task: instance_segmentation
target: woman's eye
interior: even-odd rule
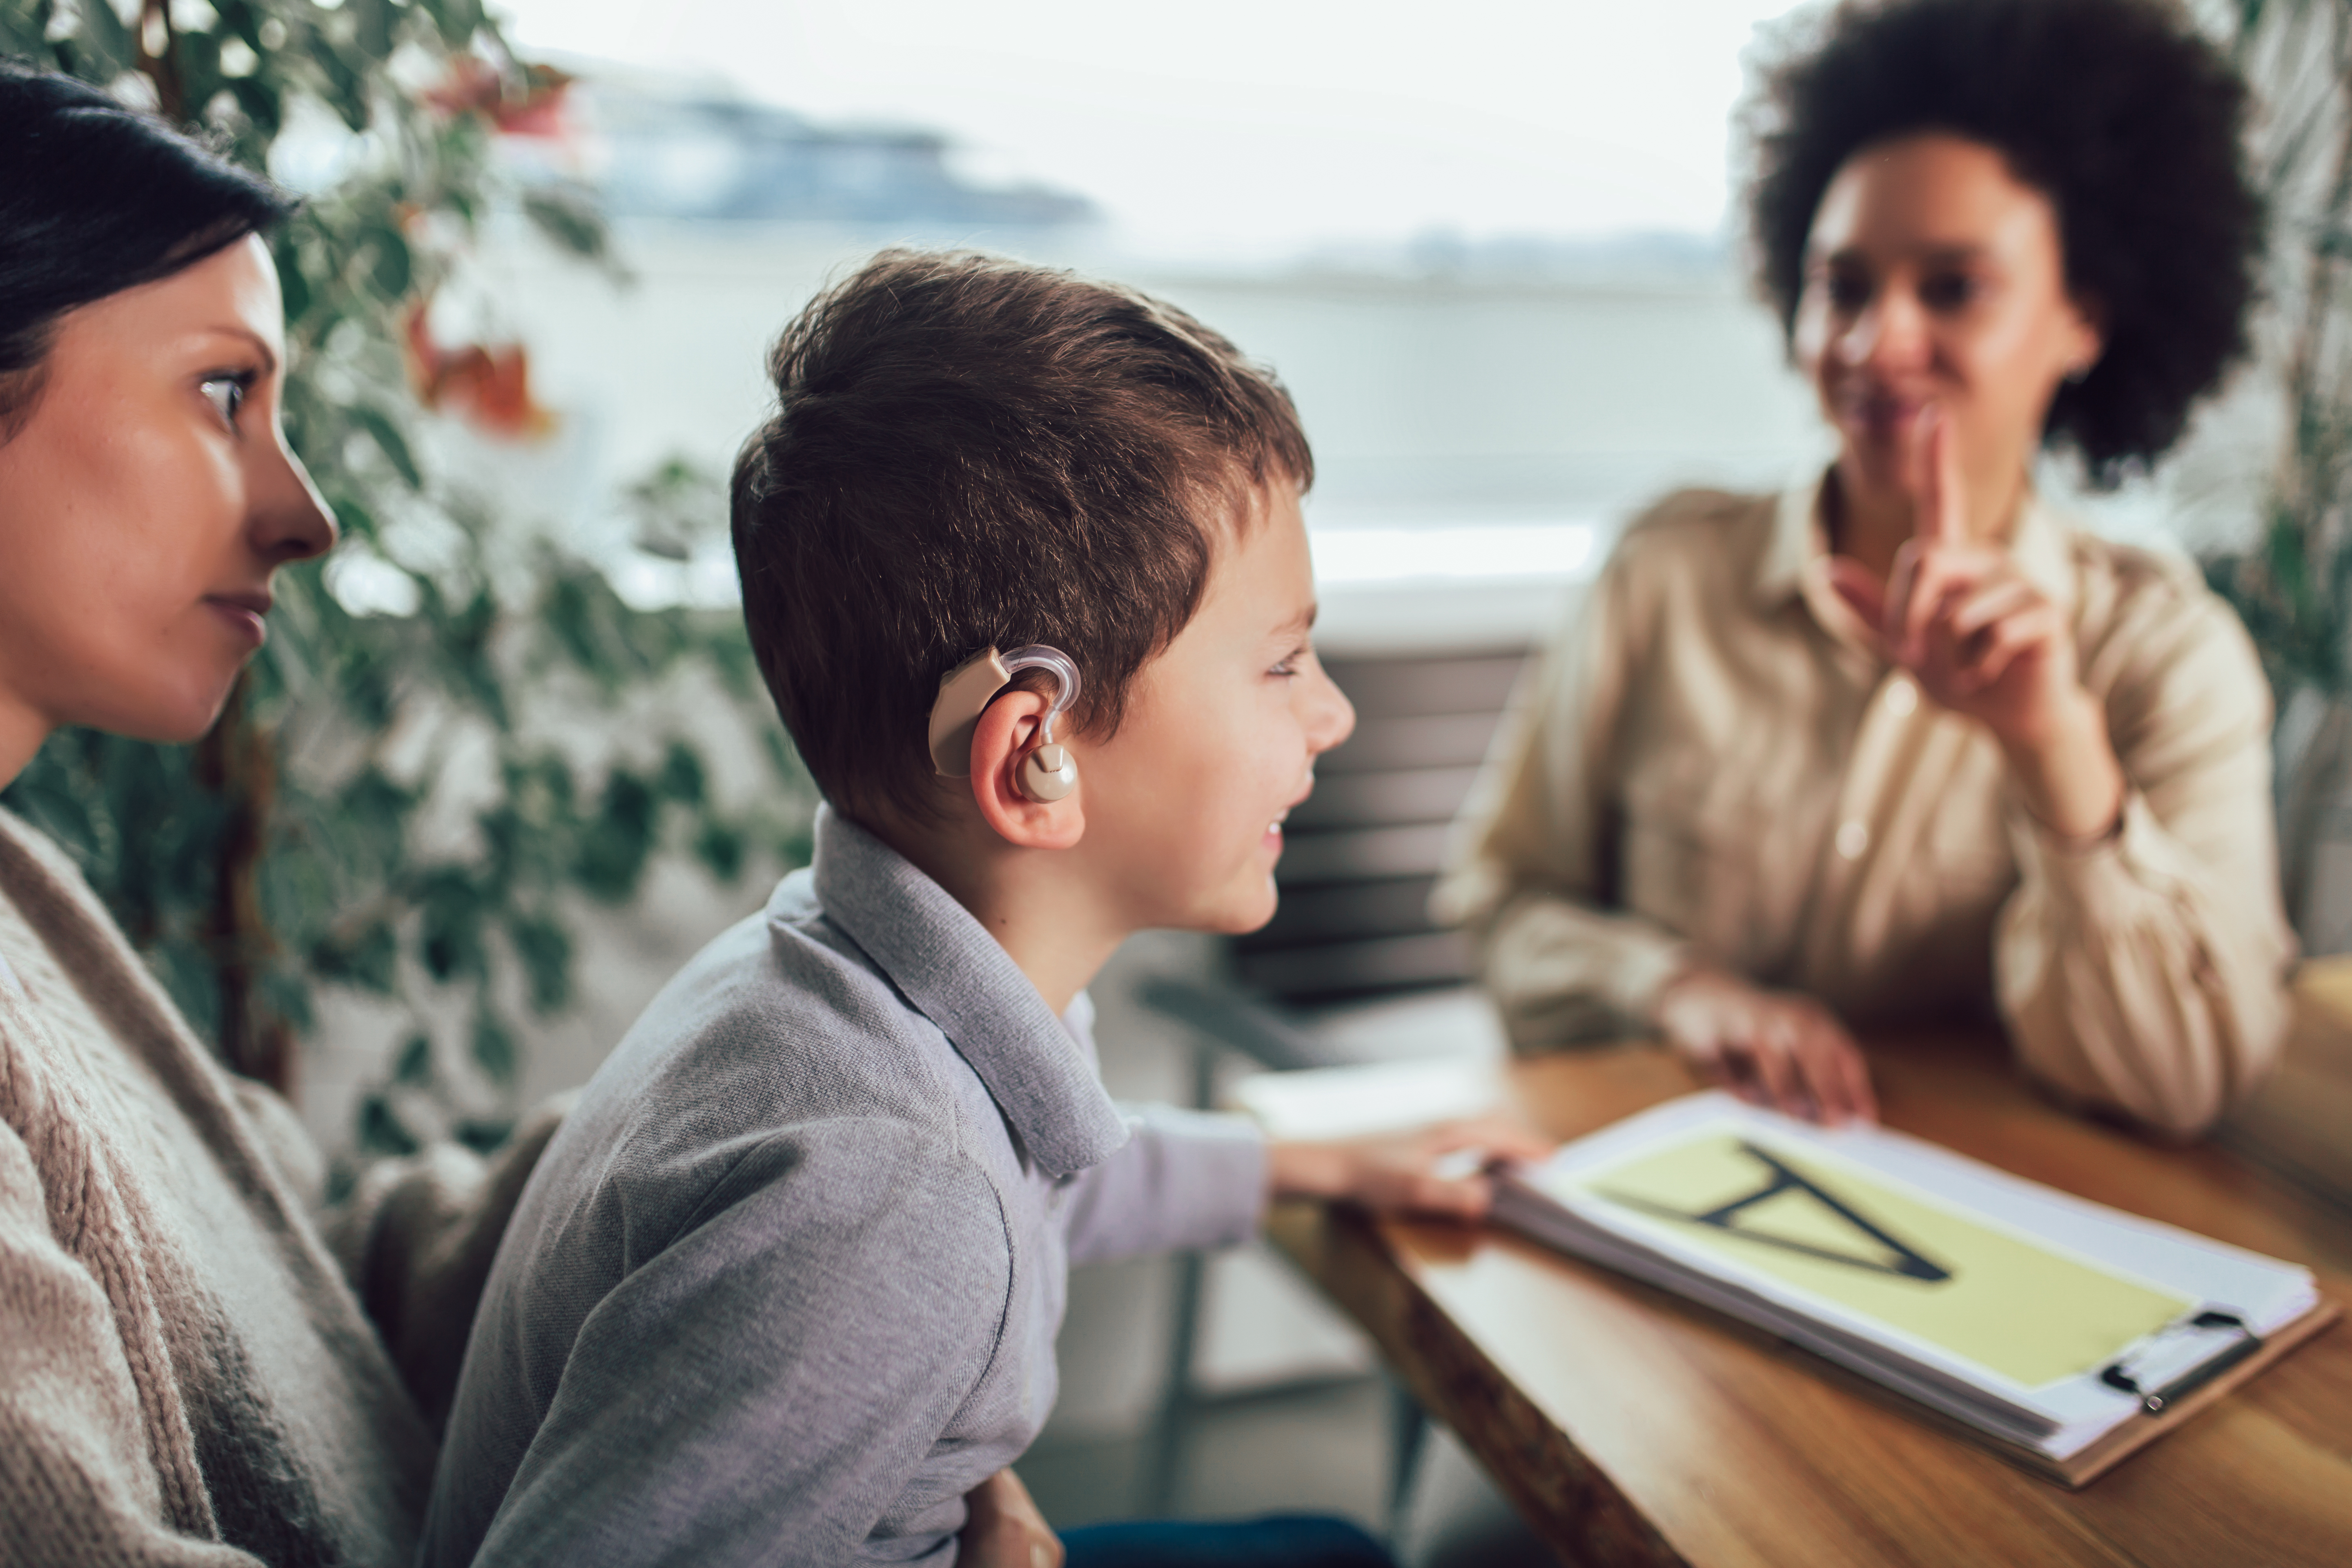
[[[214,405],[226,423],[234,426],[247,395],[247,379],[240,375],[215,375],[207,378],[200,384],[200,390]]]
[[[1868,302],[1873,289],[1867,279],[1850,273],[1833,273],[1822,278],[1819,282],[1832,307],[1843,313],[1859,310]]]
[[[1943,274],[1932,276],[1924,280],[1920,289],[1920,299],[1930,310],[1952,310],[1963,308],[1974,300],[1979,292],[1976,279],[1964,274]]]

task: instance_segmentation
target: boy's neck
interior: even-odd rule
[[[1082,879],[1072,877],[1068,856],[1016,847],[982,828],[975,832],[961,822],[926,830],[893,821],[860,824],[940,885],[975,918],[1009,954],[1057,1016],[1064,1015],[1077,994],[1087,986],[1130,931]]]

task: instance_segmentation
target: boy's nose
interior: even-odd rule
[[[1318,665],[1316,668],[1316,688],[1306,730],[1310,751],[1317,755],[1335,748],[1347,739],[1356,725],[1356,712],[1348,698]]]

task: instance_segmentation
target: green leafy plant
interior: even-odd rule
[[[341,522],[350,581],[335,593],[337,563],[283,572],[270,638],[213,732],[194,747],[158,747],[89,731],[60,733],[6,793],[5,803],[67,845],[180,1003],[236,1068],[291,1089],[299,1035],[316,1026],[321,993],[338,987],[393,1001],[416,1021],[359,1110],[362,1148],[397,1151],[443,1132],[495,1142],[515,1116],[521,1014],[558,1014],[572,1002],[577,909],[628,902],[658,854],[687,853],[723,881],[759,863],[804,858],[813,792],[771,722],[737,616],[626,606],[591,564],[546,543],[524,549],[430,459],[431,405],[510,437],[541,426],[522,348],[440,350],[425,307],[457,273],[484,221],[514,211],[584,265],[612,265],[604,225],[581,191],[512,181],[492,153],[499,131],[551,112],[562,79],[518,61],[477,0],[0,0],[0,49],[150,101],[259,168],[289,135],[304,136],[339,169],[274,239],[291,353],[288,432]],[[691,532],[718,500],[709,477],[673,463],[632,495],[654,548]],[[713,736],[747,744],[765,772],[751,805],[727,808],[711,787]]]
[[[2308,955],[2352,950],[2352,905],[2343,867],[2352,796],[2352,0],[2205,0],[2200,14],[2229,37],[2257,100],[2250,153],[2271,215],[2271,251],[2260,370],[2275,383],[2284,430],[2251,546],[2208,558],[2207,580],[2239,613],[2262,656],[2280,708],[2274,741],[2278,768],[2282,894]]]
[[[2237,56],[2261,103],[2253,151],[2256,176],[2272,211],[2271,334],[2264,354],[2281,378],[2286,436],[2254,545],[2208,560],[2207,578],[2245,620],[2282,699],[2301,687],[2338,698],[2352,689],[2352,0],[2234,0],[2215,17],[2231,29]]]

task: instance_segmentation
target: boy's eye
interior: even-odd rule
[[[226,423],[234,427],[248,393],[249,378],[245,375],[222,374],[207,376],[200,384],[200,390],[214,405]]]

